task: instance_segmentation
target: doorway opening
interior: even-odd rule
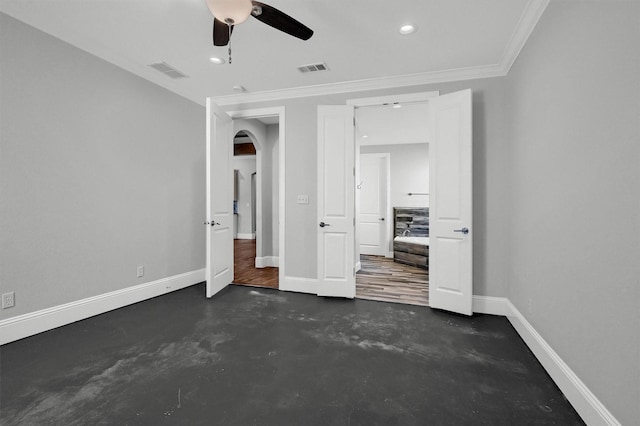
[[[425,306],[429,305],[428,237],[429,233],[429,153],[427,137],[427,103],[423,101],[398,102],[386,100],[378,103],[356,106],[356,168],[358,176],[356,190],[356,212],[357,216],[356,243],[357,259],[356,298]]]
[[[233,123],[235,135],[234,140],[233,159],[234,179],[233,183],[234,205],[234,272],[233,283],[238,284],[279,289],[279,267],[277,253],[278,245],[279,225],[277,204],[279,175],[278,171],[277,148],[279,126],[277,119],[234,119]]]

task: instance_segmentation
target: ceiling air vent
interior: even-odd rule
[[[157,63],[149,64],[149,66],[173,79],[187,78],[187,76],[170,65],[165,62],[159,62]]]
[[[324,63],[319,63],[317,64],[312,64],[299,66],[297,67],[300,72],[304,73],[315,72],[324,71],[328,71],[329,67]]]

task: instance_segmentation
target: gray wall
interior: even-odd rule
[[[509,141],[509,219],[505,225],[510,231],[508,265],[509,298],[541,335],[616,417],[624,425],[640,425],[640,219],[640,63],[638,45],[640,41],[640,4],[636,2],[551,2],[508,77],[509,120],[512,124]]]
[[[205,113],[204,108],[0,13],[0,201],[0,291],[16,291],[16,307],[0,311],[2,319],[85,298],[205,267],[205,237],[202,224],[205,214]],[[136,279],[137,265],[145,265],[145,277]]]
[[[390,158],[390,207],[429,207],[429,195],[407,195],[411,192],[429,193],[429,173],[428,144],[422,144],[401,144],[361,146],[361,154],[374,153],[388,153]]]
[[[248,235],[253,234],[252,227],[252,218],[254,207],[252,203],[252,191],[251,178],[253,173],[256,173],[256,155],[243,155],[241,156],[234,156],[233,161],[233,167],[237,172],[237,191],[238,195],[237,202],[237,233],[246,239]]]
[[[263,205],[266,210],[271,210],[271,226],[269,226],[263,231],[266,244],[269,242],[268,238],[271,238],[271,246],[265,245],[263,256],[273,256],[277,257],[279,254],[279,159],[279,124],[267,125],[267,145],[271,148],[269,153],[271,158],[267,163],[270,168],[271,179],[270,180],[270,196],[263,200]]]
[[[274,226],[274,220],[277,226],[278,214],[278,157],[277,150],[279,125],[266,125],[257,119],[239,119],[233,119],[234,133],[243,130],[249,132],[256,150],[260,152],[262,177],[260,177],[262,188],[261,192],[262,204],[262,211],[257,211],[257,215],[260,220],[262,231],[262,240],[257,242],[261,247],[263,257],[277,255],[278,239],[278,230]],[[250,233],[245,230],[238,232],[245,233]],[[244,214],[240,209],[239,205],[239,213]]]
[[[285,271],[287,276],[316,279],[317,275],[316,261],[317,229],[316,211],[317,207],[316,159],[317,153],[317,105],[345,105],[347,99],[439,90],[442,94],[469,88],[473,89],[474,151],[474,294],[505,297],[507,293],[505,278],[506,272],[504,263],[506,235],[504,224],[507,218],[504,206],[507,201],[506,157],[507,133],[507,124],[504,118],[505,111],[504,98],[506,86],[503,78],[488,79],[420,86],[408,88],[329,95],[306,98],[225,106],[230,111],[284,105],[286,110],[285,185],[285,212],[286,216],[285,233]],[[297,205],[297,194],[309,194],[309,205]]]

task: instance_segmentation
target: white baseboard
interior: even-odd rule
[[[304,278],[300,277],[285,276],[283,280],[279,284],[279,289],[285,291],[300,292],[302,293],[317,294],[318,283],[317,279]]]
[[[506,316],[507,312],[507,305],[508,299],[502,297],[498,297],[484,296],[474,295],[472,299],[472,311],[475,313],[479,313],[495,315]]]
[[[277,256],[265,256],[263,257],[256,257],[255,260],[255,267],[257,268],[274,267],[279,267],[279,257]]]
[[[0,345],[8,343],[122,307],[196,284],[205,280],[205,270],[201,269],[165,278],[42,310],[10,318],[0,321]],[[559,356],[509,300],[505,298],[474,295],[473,300],[473,312],[506,316],[521,337],[587,425],[621,426],[617,420]],[[283,291],[317,294],[318,279],[285,276],[279,287]]]
[[[238,233],[236,237],[234,238],[239,239],[246,239],[251,240],[256,239],[256,235],[252,233],[248,234],[244,233]]]
[[[597,425],[620,426],[620,422],[615,418],[560,357],[509,300],[505,299],[506,315],[510,322],[527,345],[587,425],[593,426]]]
[[[473,295],[473,312],[478,313],[506,316],[520,336],[542,365],[587,425],[620,426],[620,424],[615,418],[542,337],[510,301],[506,298]]]
[[[199,283],[205,280],[205,270],[201,269],[126,288],[30,313],[10,318],[0,321],[0,344],[4,344],[27,337],[65,325],[103,313]]]

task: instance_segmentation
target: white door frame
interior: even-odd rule
[[[234,125],[234,139],[236,134],[241,131],[246,131],[256,151],[255,157],[256,165],[256,194],[255,207],[257,216],[261,216],[262,210],[262,179],[263,173],[262,169],[263,153],[264,146],[262,146],[264,141],[259,141],[257,137],[248,129],[235,129],[235,122]],[[261,220],[257,220],[255,233],[253,236],[256,241],[256,258],[262,257],[262,227]],[[246,239],[246,235],[242,237]]]
[[[433,307],[461,313],[468,315],[473,314],[472,303],[473,294],[472,281],[472,270],[465,268],[462,272],[462,290],[457,289],[453,291],[445,286],[442,290],[438,287],[439,278],[435,283],[433,291],[437,293],[439,289],[442,296],[436,304],[434,299]],[[443,96],[443,102],[452,102],[470,115],[472,106],[471,99],[471,90],[468,89]],[[409,102],[400,100],[401,96],[389,96],[380,98],[356,99],[347,102],[357,106],[359,105],[367,106],[379,104],[398,102]],[[461,132],[462,133],[461,140],[471,141],[473,131],[471,121],[463,120]],[[434,175],[435,167],[430,167],[430,200],[437,199],[439,192],[436,191],[437,186],[435,183]],[[431,266],[434,270],[431,275],[437,276],[436,265],[439,262],[433,262],[434,253],[438,253],[438,247],[433,247],[429,256]],[[462,255],[462,260],[469,259],[472,254],[471,241],[470,237],[456,238],[465,242],[468,248],[466,258]],[[429,137],[433,139],[435,133],[434,126],[434,117],[430,111],[428,116],[431,124],[430,133]],[[451,234],[462,231],[463,235],[468,233],[467,228],[453,230],[447,229]],[[439,96],[438,92],[435,93],[431,92],[423,100],[429,103],[429,98],[433,96]],[[472,174],[470,168],[464,173],[467,179],[472,180]],[[469,100],[469,105],[462,107],[461,101],[464,97]],[[420,94],[414,94],[414,97],[409,97],[412,102],[417,102]],[[469,210],[465,210],[468,214],[472,216],[472,207],[468,202]],[[469,180],[467,187],[470,191],[473,183]],[[462,223],[462,225],[453,227],[471,226],[471,224]],[[458,283],[453,279],[449,279],[446,283],[453,282]],[[465,218],[466,222],[470,222],[469,218]],[[439,234],[434,231],[437,239]],[[452,294],[456,297],[447,297]],[[469,202],[472,198],[469,194]],[[445,271],[451,271],[448,267]],[[468,294],[468,299],[464,296]],[[465,283],[471,283],[467,286]],[[468,165],[472,167],[472,163]],[[433,246],[437,245],[432,243]]]
[[[285,273],[285,132],[285,107],[281,106],[279,107],[271,107],[256,109],[229,111],[226,113],[233,119],[248,119],[272,116],[278,116],[279,123],[278,140],[279,145],[278,149],[279,153],[278,158],[278,192],[279,196],[278,205],[278,220],[279,224],[278,229],[278,233],[279,281],[279,289],[284,281]],[[256,159],[257,163],[256,166],[258,174],[257,191],[257,209],[261,209],[262,205],[261,186],[262,156],[257,154]],[[256,234],[262,231],[261,220],[256,223]],[[260,247],[260,255],[263,253]]]
[[[353,105],[357,112],[358,107],[377,106],[387,104],[393,104],[394,102],[405,103],[428,102],[429,98],[439,96],[439,91],[431,91],[429,92],[422,92],[403,94],[374,97],[348,99],[346,102],[347,105]],[[355,253],[356,271],[360,270],[359,230],[356,227],[355,236],[355,245],[356,251]],[[356,146],[355,164],[356,176],[359,177],[360,169],[360,143],[356,140],[355,146]],[[354,213],[356,218],[359,211],[359,195],[356,189],[356,210]],[[392,216],[391,207],[389,207],[389,222],[388,226],[392,228]],[[389,191],[388,197],[389,203],[391,195]],[[392,251],[389,251],[389,256],[393,256]],[[357,125],[357,113],[355,115]]]

